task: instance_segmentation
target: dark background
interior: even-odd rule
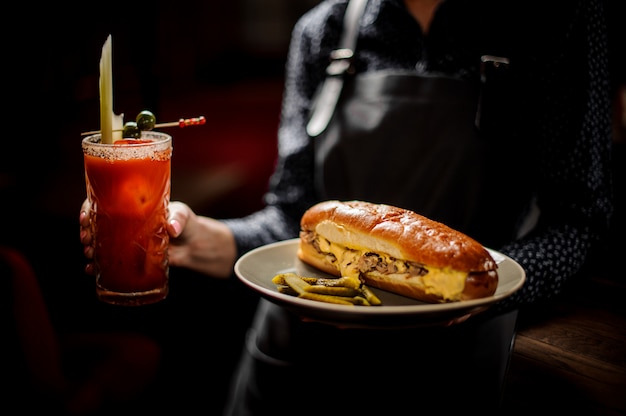
[[[186,271],[171,270],[171,294],[165,302],[144,308],[116,308],[96,302],[92,278],[83,275],[85,262],[78,236],[78,211],[85,196],[79,133],[99,128],[99,62],[102,46],[109,33],[113,38],[114,110],[130,120],[143,108],[155,112],[158,123],[203,115],[208,119],[205,126],[173,130],[172,198],[188,202],[198,213],[220,218],[244,215],[260,207],[267,180],[273,168],[285,59],[291,29],[297,18],[318,1],[304,0],[159,1],[148,3],[116,0],[102,4],[15,4],[12,14],[6,13],[3,29],[4,108],[0,173],[1,243],[20,249],[35,266],[56,328],[61,332],[125,329],[148,334],[162,344],[165,351],[162,377],[155,389],[161,393],[157,408],[164,410],[220,409],[231,370],[242,344],[243,332],[257,299],[236,281],[215,281]],[[624,281],[620,258],[624,251],[624,195],[626,190],[625,127],[616,123],[614,141],[616,200],[617,210],[609,237],[594,266],[598,272]],[[612,83],[617,96],[618,86],[626,85],[625,6],[622,0],[606,0],[610,19]]]
[[[261,206],[261,199],[274,163],[285,59],[291,30],[297,18],[317,1],[293,0],[254,0],[153,2],[117,1],[108,2],[14,4],[11,27],[2,26],[5,108],[0,186],[1,212],[0,243],[21,249],[36,270],[54,326],[60,336],[93,331],[128,331],[144,334],[158,342],[164,352],[158,379],[151,385],[141,410],[176,411],[176,415],[200,411],[217,415],[224,401],[233,366],[243,344],[243,336],[256,302],[256,296],[236,280],[218,281],[183,270],[170,270],[170,296],[159,304],[138,308],[122,308],[102,304],[96,300],[93,279],[83,273],[85,262],[79,240],[78,214],[85,195],[80,132],[99,129],[99,63],[102,47],[109,33],[113,36],[114,110],[130,121],[144,108],[154,112],[159,123],[203,115],[208,120],[204,126],[168,130],[175,137],[172,167],[172,198],[186,201],[199,213],[221,218],[245,215]],[[132,406],[118,414],[131,414]]]

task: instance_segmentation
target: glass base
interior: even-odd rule
[[[163,300],[168,296],[169,288],[167,285],[163,287],[143,292],[137,292],[123,293],[111,291],[101,287],[97,286],[96,291],[98,299],[103,302],[116,305],[129,306],[139,306],[153,304]]]

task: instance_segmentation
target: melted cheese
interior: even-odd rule
[[[337,260],[337,266],[342,276],[359,280],[359,271],[357,268],[357,263],[363,251],[351,250],[337,244],[328,242],[328,240],[324,238],[320,238],[320,251],[333,254]]]
[[[426,293],[439,295],[440,296],[447,300],[460,300],[464,288],[466,277],[466,273],[452,270],[426,267],[428,273],[421,277],[424,285]]]
[[[440,296],[446,300],[450,300],[454,301],[459,300],[464,289],[466,277],[466,273],[445,268],[445,269],[423,266],[428,272],[422,276],[411,276],[412,279],[417,279],[426,293]],[[357,267],[359,258],[371,250],[364,249],[348,248],[334,243],[330,243],[326,238],[320,237],[319,242],[320,250],[325,253],[332,253],[337,260],[337,266],[342,276],[359,280],[360,273]],[[408,269],[405,261],[396,259],[384,253],[377,253],[388,264],[394,263],[398,272],[393,274],[397,276],[399,275],[408,278],[406,274]]]

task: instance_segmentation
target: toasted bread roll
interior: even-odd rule
[[[494,295],[498,282],[497,265],[487,250],[472,238],[441,223],[429,219],[409,210],[382,204],[375,204],[362,201],[340,201],[333,200],[320,203],[307,210],[301,220],[301,229],[298,256],[301,260],[329,274],[356,278],[368,285],[426,302],[450,302],[481,298]]]

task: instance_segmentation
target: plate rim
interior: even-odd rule
[[[284,249],[284,246],[294,246],[294,259],[293,269],[299,260],[295,255],[300,238],[293,238],[260,246],[245,253],[236,261],[234,268],[235,273],[239,280],[248,287],[257,292],[263,297],[275,303],[297,309],[303,315],[316,315],[330,313],[336,314],[337,321],[342,322],[347,318],[352,321],[355,314],[364,318],[384,315],[388,317],[429,314],[436,314],[449,315],[458,312],[466,312],[475,309],[485,309],[497,302],[510,296],[522,287],[526,279],[526,274],[523,268],[515,260],[504,254],[492,249],[485,247],[494,257],[502,256],[502,260],[498,264],[506,262],[515,269],[519,275],[518,281],[504,293],[496,294],[484,298],[444,303],[424,303],[408,305],[393,305],[365,306],[357,305],[350,307],[301,298],[278,292],[277,289],[265,287],[245,276],[241,269],[246,262],[266,251]],[[277,267],[276,274],[284,272]]]

